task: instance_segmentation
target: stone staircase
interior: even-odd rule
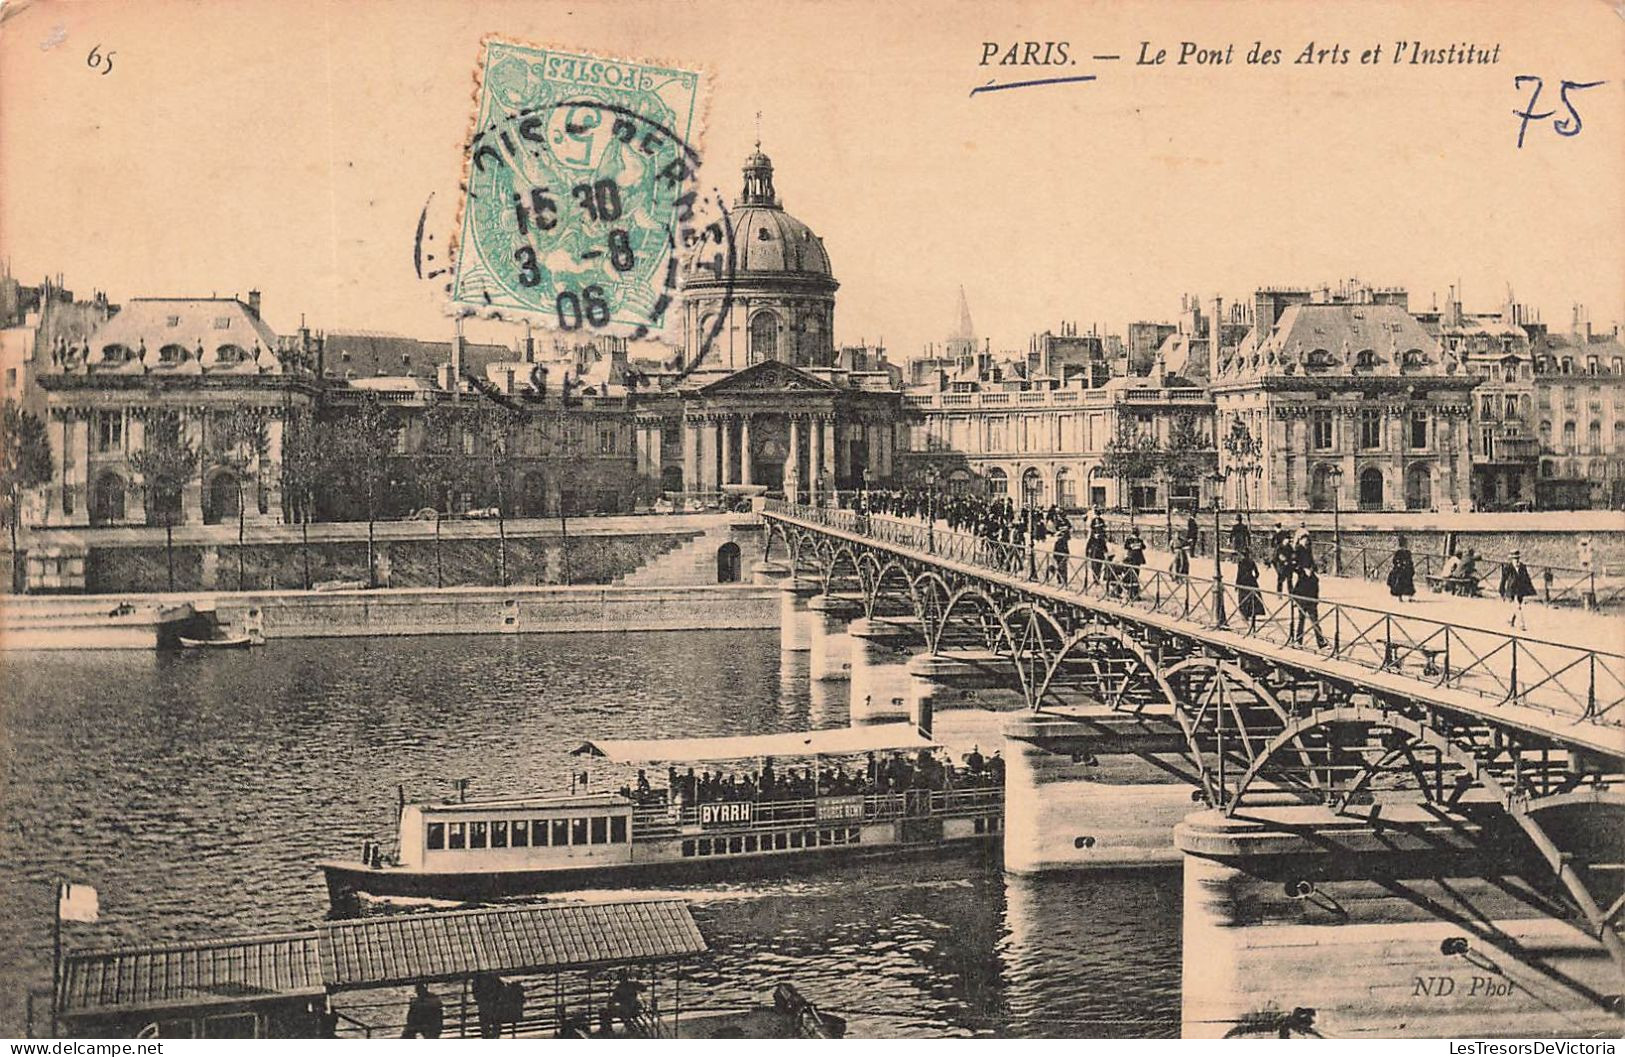
[[[739,546],[741,553],[741,582],[750,583],[751,568],[756,559],[756,530],[760,528],[752,518],[742,518],[736,521],[715,525],[675,548],[661,554],[640,568],[616,578],[612,585],[632,587],[689,586],[717,583],[717,556],[720,548],[731,542]]]

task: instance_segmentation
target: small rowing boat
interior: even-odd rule
[[[239,634],[203,639],[179,636],[179,643],[183,648],[192,649],[247,649],[253,644],[250,636],[246,634]]]

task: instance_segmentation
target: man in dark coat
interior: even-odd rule
[[[1230,550],[1237,555],[1250,552],[1250,530],[1243,521],[1242,516],[1238,513],[1229,531]]]
[[[1293,572],[1294,552],[1290,532],[1278,522],[1273,538],[1273,551],[1270,557],[1277,573],[1276,592],[1284,592],[1289,587]]]
[[[1514,549],[1502,570],[1499,588],[1500,597],[1512,603],[1514,608],[1508,626],[1515,624],[1523,630],[1528,630],[1524,617],[1524,600],[1534,595],[1535,591],[1527,566],[1522,562],[1520,550]]]
[[[1293,632],[1291,641],[1295,644],[1301,644],[1305,632],[1312,628],[1318,647],[1326,647],[1326,640],[1319,624],[1318,604],[1320,593],[1320,586],[1316,572],[1312,565],[1297,570],[1293,578],[1291,594],[1295,608]]]

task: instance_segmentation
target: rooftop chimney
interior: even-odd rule
[[[251,289],[248,294],[247,308],[256,320],[261,319],[261,292],[257,289]]]
[[[460,380],[463,374],[464,348],[463,325],[461,315],[455,319],[455,331],[451,349],[450,375],[452,383],[447,387],[453,402],[457,401],[460,388]]]

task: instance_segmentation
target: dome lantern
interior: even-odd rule
[[[746,160],[743,170],[743,184],[741,193],[736,202],[736,207],[755,206],[778,208],[779,204],[775,196],[772,176],[773,172],[771,160],[761,151],[759,140],[755,150]]]

